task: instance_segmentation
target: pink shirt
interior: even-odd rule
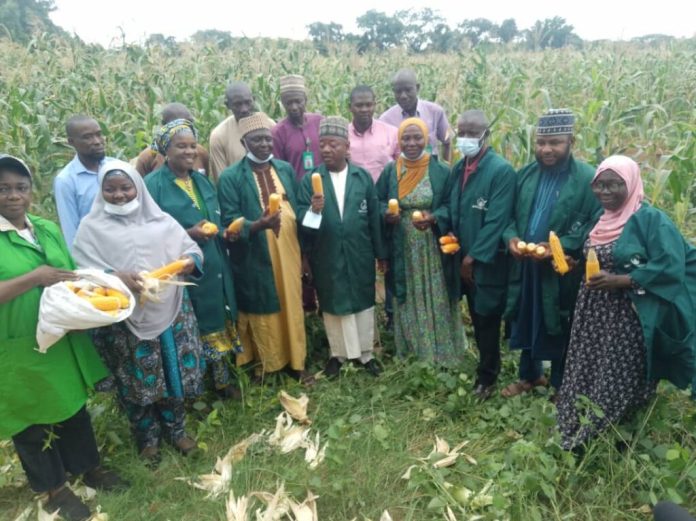
[[[375,182],[376,182],[387,163],[399,157],[398,129],[391,125],[373,118],[371,127],[363,134],[357,133],[352,122],[349,124],[350,162],[368,171]]]
[[[438,154],[438,141],[442,143],[449,141],[450,137],[450,127],[445,113],[442,107],[435,103],[424,100],[418,99],[415,116],[423,120],[427,125],[429,129],[429,138],[433,156]],[[380,116],[380,120],[398,128],[404,120],[410,117],[398,104],[388,109]]]

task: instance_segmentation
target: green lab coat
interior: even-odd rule
[[[301,225],[302,220],[311,207],[311,199],[313,194],[312,175],[308,174],[301,181],[298,196],[298,221],[303,237],[304,252],[308,255],[320,305],[323,310],[335,315],[348,315],[368,309],[375,304],[375,258],[385,258],[381,237],[382,233],[379,203],[372,178],[364,169],[349,163],[345,191],[343,215],[341,219],[330,173],[324,164],[314,170],[321,175],[324,193],[324,206],[320,228],[316,230]]]

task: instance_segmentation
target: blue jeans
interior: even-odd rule
[[[519,378],[524,381],[533,382],[543,376],[543,369],[542,360],[533,359],[531,350],[527,349],[523,349],[520,353],[519,374]],[[561,387],[565,360],[562,357],[561,359],[551,360],[551,371],[550,384],[557,390]]]

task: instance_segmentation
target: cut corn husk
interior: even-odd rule
[[[39,521],[56,521],[59,517],[59,509],[52,513],[46,512],[43,508],[43,506],[40,501],[37,506],[38,506],[37,519]]]
[[[453,512],[449,506],[447,506],[445,512],[444,516],[446,521],[457,521],[457,520]]]
[[[96,511],[89,520],[90,521],[109,521],[109,517],[107,513],[101,511],[101,507],[99,504],[96,508]]]
[[[281,453],[286,454],[295,450],[306,446],[306,441],[309,434],[309,428],[298,426],[293,426],[286,434],[280,443],[280,447]]]
[[[226,521],[248,521],[248,516],[249,498],[244,495],[236,499],[233,491],[231,489],[226,504]]]
[[[191,479],[182,477],[174,478],[177,480],[184,481],[195,488],[209,492],[205,498],[215,498],[224,493],[229,489],[232,473],[232,460],[226,457],[224,458],[218,458],[215,465],[212,473],[208,474],[199,475],[196,481],[192,481]]]
[[[309,465],[310,470],[316,469],[324,460],[328,442],[322,447],[320,445],[320,434],[318,431],[316,434],[315,440],[307,439],[305,444],[306,448],[305,456],[305,460]]]
[[[290,501],[285,492],[284,484],[281,484],[275,494],[264,492],[253,492],[248,495],[258,498],[266,504],[265,512],[258,508],[255,512],[256,521],[279,521],[289,514],[290,510]]]
[[[222,465],[236,463],[240,461],[244,458],[249,447],[262,439],[262,434],[256,433],[249,436],[232,447],[230,449],[222,460],[218,460],[215,470],[221,473],[218,469],[218,464]]]
[[[296,521],[318,521],[318,516],[316,502],[319,496],[314,496],[312,492],[308,491],[306,500],[299,504],[290,499],[290,507]]]
[[[281,412],[276,418],[276,425],[273,433],[270,435],[268,440],[270,444],[275,446],[279,445],[286,435],[293,427],[293,422],[291,416],[286,412]]]
[[[379,521],[392,521],[392,518],[387,510],[385,510],[382,514]]]
[[[148,276],[148,272],[143,271],[140,274],[142,278],[142,290],[140,294],[140,305],[142,305],[149,301],[157,303],[161,303],[160,294],[165,290],[167,286],[187,286],[196,285],[193,283],[167,279],[159,279]]]
[[[401,477],[401,479],[408,480],[410,480],[413,469],[418,468],[418,465],[410,465],[407,470]]]
[[[477,463],[473,457],[460,452],[462,448],[468,444],[468,441],[464,441],[452,449],[450,449],[449,443],[438,436],[437,435],[433,449],[427,458],[419,460],[425,463],[433,462],[433,466],[436,468],[443,468],[448,467],[454,464],[461,455],[470,463],[476,465]]]
[[[311,420],[307,416],[307,408],[309,400],[308,396],[306,394],[302,393],[298,399],[288,394],[282,389],[279,394],[279,399],[281,404],[287,413],[293,418],[302,424],[307,425],[311,424]]]
[[[16,521],[27,521],[29,517],[33,510],[33,506],[29,506],[13,520]]]

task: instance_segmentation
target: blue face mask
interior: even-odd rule
[[[458,137],[456,143],[457,148],[464,157],[474,157],[480,152],[485,134],[478,138]]]

